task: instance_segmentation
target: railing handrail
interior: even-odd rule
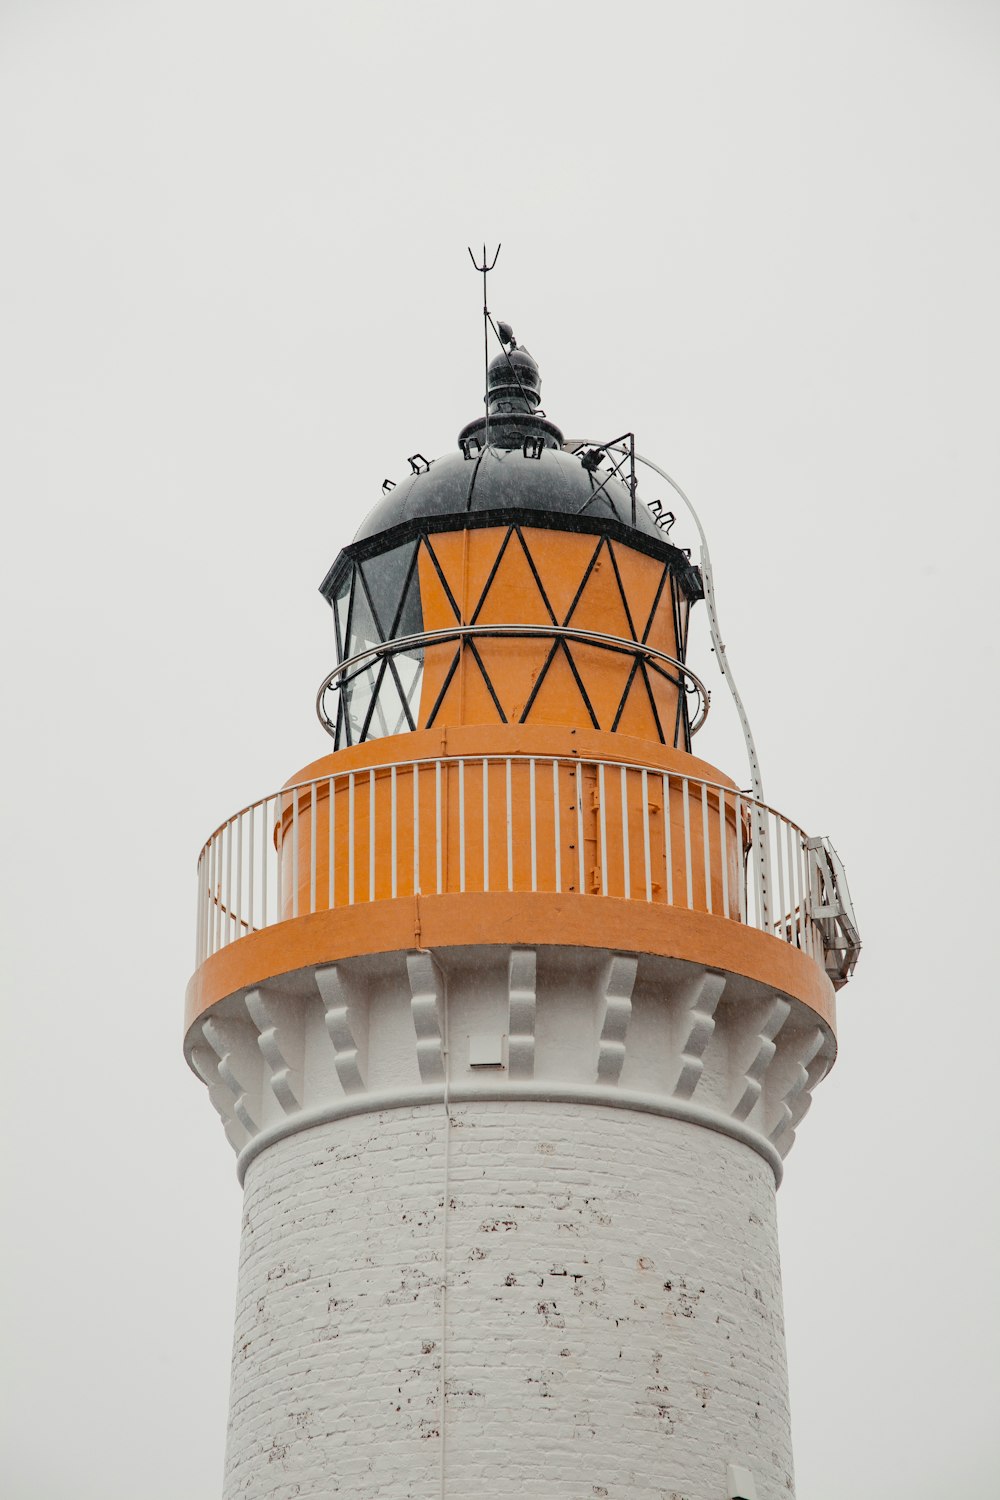
[[[458,624],[436,630],[416,633],[379,643],[346,659],[328,673],[317,690],[316,711],[320,722],[329,734],[336,734],[336,726],[323,707],[323,699],[327,691],[340,691],[346,684],[345,678],[350,671],[354,677],[365,669],[364,663],[403,653],[414,648],[473,637],[486,637],[566,639],[637,657],[655,667],[660,663],[672,667],[693,684],[699,698],[699,708],[689,730],[692,735],[698,732],[706,720],[711,701],[711,691],[684,662],[642,641],[555,623],[541,624],[492,623],[488,624]]]
[[[325,787],[340,776],[376,773],[439,764],[527,761],[561,762],[583,766],[604,766],[668,776],[738,797],[747,808],[770,813],[797,832],[805,840],[811,837],[800,825],[773,806],[756,798],[747,790],[686,773],[682,770],[635,761],[583,756],[524,752],[489,752],[483,753],[432,755],[347,767],[301,781],[287,784],[239,809],[220,823],[207,838],[198,854],[197,863],[215,838],[237,819],[287,794],[317,787]]]

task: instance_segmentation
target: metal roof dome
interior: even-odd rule
[[[480,517],[490,516],[499,521],[537,516],[541,523],[589,531],[619,525],[661,544],[664,537],[644,504],[635,506],[629,486],[597,465],[598,454],[569,452],[563,448],[563,432],[540,410],[541,378],[538,364],[526,349],[518,346],[508,325],[500,324],[506,345],[487,367],[486,414],[465,425],[457,437],[460,451],[425,464],[395,487],[372,509],[355,536],[355,544],[366,542],[400,526],[426,521],[439,530],[442,518],[454,517],[460,526],[484,524]]]
[[[434,461],[424,471],[410,475],[387,494],[369,514],[356,534],[355,542],[365,541],[409,522],[455,517],[460,525],[468,525],[470,513],[526,521],[534,513],[542,523],[551,525],[558,514],[565,526],[578,517],[580,530],[591,530],[603,520],[617,523],[661,543],[664,537],[644,504],[639,504],[632,522],[632,497],[627,486],[615,477],[607,478],[586,467],[582,456],[554,448],[501,447],[492,445],[477,452],[448,454]]]

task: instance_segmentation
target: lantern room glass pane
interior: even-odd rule
[[[413,541],[357,564],[352,571],[353,589],[349,614],[346,603],[348,596],[346,583],[335,599],[335,613],[338,623],[338,653],[342,662],[393,640],[422,631],[423,621],[416,556],[417,542]],[[422,646],[409,651],[376,656],[354,669],[342,686],[336,743],[338,747],[404,732],[417,726],[423,663]]]
[[[333,612],[335,625],[338,660],[343,661],[347,654],[345,649],[351,589],[354,573],[352,569],[346,572],[338,588],[333,601]]]
[[[408,633],[399,626],[401,607],[409,602],[411,596],[415,596],[417,609],[419,613],[419,589],[416,585],[416,571],[413,566],[417,543],[412,541],[368,559],[360,564],[378,623],[383,633],[382,638],[386,640]],[[416,630],[423,628],[418,623]]]

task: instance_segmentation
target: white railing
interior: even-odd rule
[[[830,913],[830,881],[820,843],[766,804],[732,788],[638,764],[540,757],[489,756],[417,760],[365,767],[287,787],[242,809],[212,833],[198,860],[197,964],[251,932],[321,911],[411,895],[499,891],[585,893],[704,912],[755,927],[825,963],[823,916]]]

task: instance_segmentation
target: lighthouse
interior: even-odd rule
[[[711,695],[688,655],[691,611],[707,613],[721,664],[709,557],[675,545],[669,512],[643,498],[648,465],[631,436],[571,439],[542,411],[539,365],[500,323],[482,414],[461,428],[455,451],[433,460],[414,454],[407,477],[383,493],[321,582],[332,616],[337,658],[316,699],[328,751],[216,827],[198,857],[197,966],[188,988],[185,1052],[221,1119],[245,1191],[224,1496],[268,1500],[342,1495],[351,1499],[784,1500],[794,1492],[775,1196],[797,1128],[835,1056],[835,993],[850,976],[860,947],[843,871],[832,847],[765,801],[752,740],[749,786],[697,756]]]

